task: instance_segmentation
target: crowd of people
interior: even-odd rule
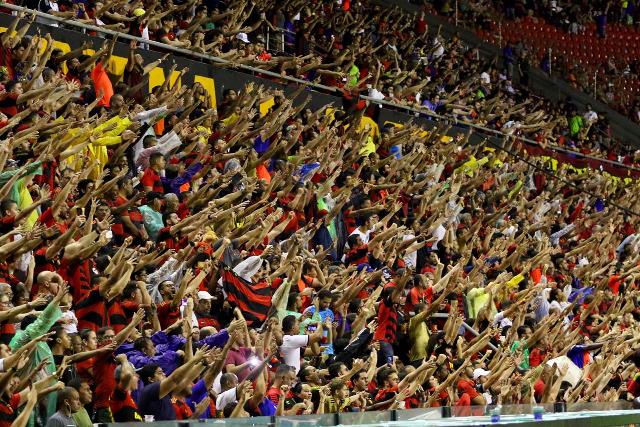
[[[490,65],[459,51],[457,41],[444,42],[426,100],[450,96],[446,105],[453,114],[501,123],[507,150],[469,142],[470,133],[445,138],[448,128],[435,120],[429,128],[411,124],[377,124],[375,108],[345,94],[345,105],[308,109],[304,86],[289,94],[250,83],[240,91],[228,90],[215,106],[201,85],[164,84],[145,94],[146,76],[154,64],[145,64],[133,42],[124,78],[113,85],[105,71],[117,40],[109,40],[90,57],[80,49],[65,54],[54,48],[49,35],[26,36],[31,23],[20,15],[0,38],[4,70],[0,98],[0,305],[0,424],[8,426],[89,426],[93,423],[330,413],[428,407],[563,402],[625,401],[640,396],[639,304],[637,284],[639,249],[636,180],[619,180],[598,170],[584,171],[517,153],[517,133],[551,132],[546,112],[526,113],[527,104]],[[261,116],[259,105],[271,98],[274,104]],[[360,54],[344,49],[338,55],[367,55],[367,43]],[[469,66],[446,70],[456,58]],[[421,78],[410,72],[405,86]],[[575,115],[591,128],[590,116]],[[358,46],[363,36],[355,34],[352,46]],[[400,40],[388,39],[401,53]],[[373,74],[380,81],[382,62]],[[480,333],[475,337],[462,322]]]
[[[522,46],[513,46],[503,62],[485,61],[472,46],[467,46],[457,38],[446,39],[435,29],[429,29],[424,14],[413,15],[396,8],[384,8],[364,0],[356,2],[249,2],[245,0],[193,2],[131,2],[122,0],[99,3],[41,2],[26,5],[58,16],[119,30],[130,34],[230,60],[230,65],[248,65],[332,87],[354,100],[360,95],[447,116],[530,138],[544,145],[557,144],[582,153],[630,164],[635,163],[635,153],[612,138],[607,117],[593,109],[581,110],[570,100],[560,104],[551,103],[530,94],[526,88],[530,67],[535,66],[536,59]]]
[[[546,71],[550,71],[548,49],[553,47],[552,66],[555,76],[560,76],[577,89],[591,94],[637,123],[640,123],[640,101],[636,92],[639,86],[640,60],[636,51],[630,47],[640,38],[637,28],[638,10],[635,0],[617,2],[610,0],[588,1],[509,1],[464,0],[458,1],[457,15],[452,1],[446,0],[425,1],[425,6],[430,13],[447,17],[458,24],[480,32],[485,39],[502,47],[510,42],[528,50],[528,61]],[[506,31],[510,22],[538,24],[560,30],[558,39],[552,44],[538,46],[540,31],[527,34],[516,31]],[[609,42],[605,45],[606,54],[583,59],[579,54],[585,50],[597,53],[605,39]],[[500,23],[506,26],[500,36]]]

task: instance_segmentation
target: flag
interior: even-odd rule
[[[262,323],[266,319],[271,307],[271,290],[269,285],[265,282],[255,284],[250,282],[235,274],[233,270],[225,266],[222,274],[223,286],[229,302],[235,304],[242,312],[249,326],[257,326]]]

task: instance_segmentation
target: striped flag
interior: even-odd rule
[[[242,312],[249,326],[258,326],[266,319],[271,307],[271,290],[269,285],[265,282],[254,284],[240,277],[232,270],[224,265],[222,276],[223,286],[229,302],[235,304]]]

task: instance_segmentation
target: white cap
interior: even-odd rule
[[[199,300],[212,300],[213,298],[211,294],[207,291],[199,291],[197,295]]]
[[[236,38],[244,42],[245,43],[250,43],[250,42],[246,33],[241,32],[236,35]]]
[[[478,368],[473,371],[473,379],[476,380],[481,377],[486,376],[490,374],[490,371],[485,370],[481,368]]]

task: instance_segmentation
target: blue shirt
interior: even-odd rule
[[[198,404],[208,396],[208,391],[205,383],[203,379],[200,379],[193,387],[191,396],[186,398],[186,402],[191,409],[195,412],[196,405]],[[198,419],[202,419],[215,418],[215,414],[211,414],[211,408],[210,405]]]
[[[570,358],[575,365],[582,369],[584,366],[584,362],[585,346],[577,345],[570,349],[567,353],[567,357]]]
[[[269,150],[270,144],[270,140],[268,137],[267,139],[263,141],[260,135],[255,139],[254,143],[254,147],[255,151],[259,154],[262,154]]]
[[[170,394],[166,395],[161,400],[159,396],[160,386],[160,382],[155,382],[144,387],[138,397],[138,408],[141,415],[153,415],[155,420],[155,421],[176,420],[176,414],[171,401]]]

